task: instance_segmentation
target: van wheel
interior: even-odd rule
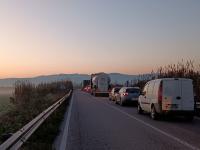
[[[142,114],[143,112],[143,111],[139,103],[138,104],[138,109],[137,110],[138,114]]]
[[[156,111],[154,106],[152,106],[151,111],[151,117],[153,120],[157,120],[158,119],[158,115]]]

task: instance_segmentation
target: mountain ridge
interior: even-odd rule
[[[0,79],[0,87],[11,87],[16,83],[14,82],[21,81],[27,81],[34,84],[45,83],[47,83],[55,81],[66,80],[70,80],[75,84],[79,84],[84,80],[88,80],[90,79],[90,75],[88,74],[80,74],[76,73],[72,74],[67,74],[62,73],[58,74],[46,75],[35,76],[37,77],[23,78],[8,78]],[[111,78],[111,82],[114,83],[123,84],[128,80],[133,80],[137,79],[142,75],[133,75],[118,73],[108,73]],[[150,74],[144,74],[144,76],[148,76]]]

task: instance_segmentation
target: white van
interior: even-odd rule
[[[138,105],[138,113],[141,113],[140,114],[144,111],[151,113],[151,117],[152,119],[156,119],[162,114],[168,114],[181,115],[185,116],[188,120],[192,120],[194,115],[194,107],[195,103],[194,101],[193,86],[192,81],[191,79],[177,78],[166,78],[162,79],[158,79],[150,81],[146,84],[143,90],[142,95],[139,96]]]

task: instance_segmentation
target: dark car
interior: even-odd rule
[[[121,88],[118,95],[116,99],[116,103],[118,103],[122,105],[124,105],[126,103],[137,103],[138,101],[138,100],[140,93],[140,88],[138,87],[124,87],[122,88]]]

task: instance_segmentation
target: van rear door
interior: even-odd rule
[[[182,92],[181,100],[182,110],[194,110],[194,102],[193,87],[192,80],[181,80],[181,88],[182,86],[181,91],[182,89],[181,94]]]
[[[163,80],[163,95],[162,106],[162,110],[179,110],[183,109],[180,107],[182,107],[181,102],[181,81],[177,79],[171,79],[167,80]]]

